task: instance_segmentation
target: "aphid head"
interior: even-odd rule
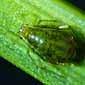
[[[27,25],[22,26],[20,30],[19,31],[20,36],[26,38],[28,35],[30,31],[30,29],[29,25],[25,24]]]

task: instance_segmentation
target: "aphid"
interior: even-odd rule
[[[41,57],[42,58],[47,61],[54,64],[61,63],[65,63],[70,62],[75,60],[77,54],[76,50],[77,46],[77,44],[74,38],[74,34],[70,28],[70,26],[62,23],[56,22],[56,23],[53,21],[45,21],[41,21],[41,23],[39,23],[36,25],[32,26],[26,25],[21,28],[20,31],[21,36],[29,42],[32,47]],[[56,24],[54,25],[53,26],[53,22]],[[45,23],[47,22],[47,24]],[[42,24],[43,23],[45,24]]]

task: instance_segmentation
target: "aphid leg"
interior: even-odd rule
[[[56,20],[43,20],[39,19],[39,21],[38,19],[35,25],[34,24],[35,27],[46,28],[53,27],[54,24],[54,27],[56,23],[60,21]]]
[[[37,24],[39,25],[39,24],[43,21],[39,19]]]
[[[42,19],[38,20],[38,23],[36,24],[40,24],[42,22],[58,22],[58,20],[40,20]]]

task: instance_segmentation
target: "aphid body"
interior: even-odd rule
[[[34,50],[36,50],[39,55],[45,60],[51,63],[54,63],[55,64],[59,62],[62,63],[70,61],[75,60],[76,53],[76,49],[77,45],[75,39],[74,40],[74,35],[72,31],[68,25],[60,25],[58,24],[55,28],[53,27],[47,27],[44,25],[43,27],[42,25],[32,26],[32,27],[27,25],[23,26],[20,30],[21,35],[31,44]]]

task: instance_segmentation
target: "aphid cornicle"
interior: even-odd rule
[[[60,62],[61,63],[68,62],[74,60],[75,60],[76,54],[77,54],[76,51],[77,44],[74,38],[74,35],[72,31],[68,25],[59,23],[59,22],[55,24],[57,25],[53,26],[53,22],[51,26],[51,22],[49,22],[48,25],[39,23],[38,25],[32,26],[26,25],[21,28],[20,31],[21,36],[29,42],[32,46],[34,50],[36,50],[39,55],[45,60],[51,63],[55,64]],[[44,22],[43,20],[42,22]],[[45,22],[46,24],[46,21]]]

